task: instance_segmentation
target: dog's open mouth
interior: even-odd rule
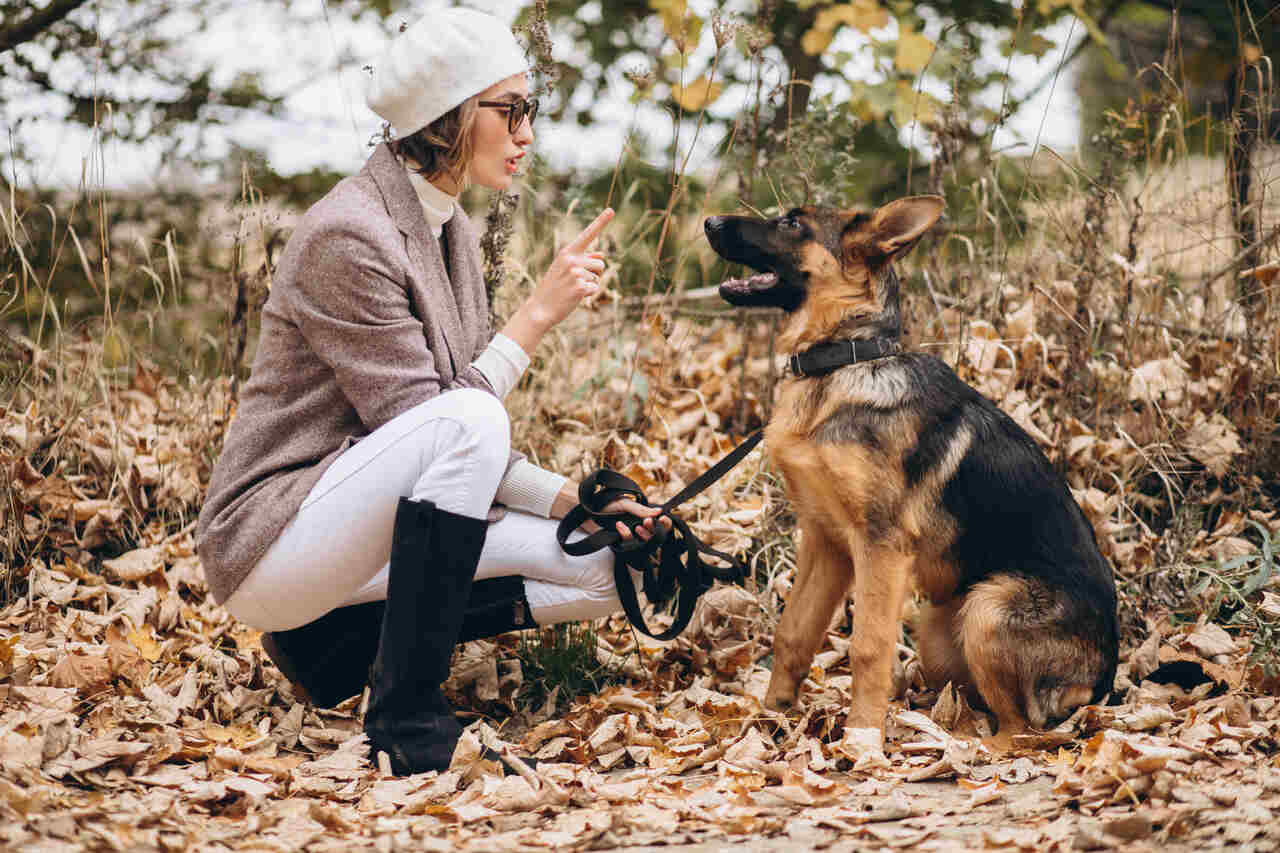
[[[778,284],[778,276],[774,273],[760,273],[744,279],[728,279],[720,284],[719,291],[721,297],[730,300],[734,297],[741,297],[770,290]]]

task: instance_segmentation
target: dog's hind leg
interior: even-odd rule
[[[891,698],[893,666],[902,625],[902,610],[911,586],[911,571],[915,556],[891,549],[871,546],[855,550],[854,608],[849,653],[852,680],[850,709],[845,728],[877,729],[883,737],[884,718]]]
[[[1102,665],[1102,655],[1071,616],[1062,598],[1040,584],[1018,576],[997,576],[972,587],[960,611],[960,637],[965,659],[981,697],[1000,720],[1001,732],[1027,727],[1044,728],[1048,722],[1060,719],[1091,699]]]
[[[827,538],[816,525],[804,525],[797,547],[797,580],[790,593],[774,636],[772,672],[765,699],[766,707],[776,710],[786,710],[796,702],[800,685],[807,675],[814,656],[824,637],[837,605],[843,602],[853,575],[853,567],[846,550]]]
[[[1016,639],[1009,637],[1009,616],[1024,588],[1024,583],[1014,577],[999,577],[978,584],[965,595],[959,614],[959,637],[965,660],[974,684],[987,706],[999,718],[1001,732],[1025,730],[1027,723],[1024,707],[1020,658],[1025,654]]]

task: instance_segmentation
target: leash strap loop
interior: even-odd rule
[[[634,535],[625,542],[614,526],[619,520],[633,530],[644,521],[631,513],[605,512],[603,508],[619,498],[630,498],[644,506],[653,506],[633,480],[607,468],[598,469],[582,481],[579,487],[579,504],[567,513],[557,526],[557,539],[564,552],[574,556],[588,555],[609,546],[615,553],[614,575],[619,597],[629,621],[646,636],[662,641],[674,638],[687,627],[699,597],[717,581],[735,582],[745,576],[746,567],[732,555],[707,546],[673,510],[701,492],[740,462],[763,438],[762,429],[753,434],[659,508],[673,522],[669,533],[659,525],[647,543]],[[636,593],[632,572],[640,573],[644,596],[658,609],[671,604],[675,613],[672,627],[656,635],[645,622]],[[601,528],[572,542],[568,539],[587,519]],[[703,560],[704,554],[728,565],[716,565]]]

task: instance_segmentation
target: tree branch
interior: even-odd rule
[[[48,6],[35,12],[11,26],[0,29],[0,54],[10,50],[17,46],[30,41],[50,26],[61,20],[76,9],[85,4],[88,0],[52,0]]]
[[[1275,225],[1270,232],[1256,241],[1246,245],[1228,262],[1207,277],[1202,287],[1206,290],[1224,276],[1243,265],[1249,258],[1251,253],[1256,253],[1259,258],[1263,250],[1280,237],[1280,225]]]

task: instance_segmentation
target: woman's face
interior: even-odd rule
[[[469,172],[470,182],[495,190],[505,190],[511,185],[527,147],[534,139],[530,121],[526,116],[513,135],[508,128],[508,110],[495,107],[478,107],[473,132],[473,149]],[[530,97],[529,82],[525,73],[512,76],[488,88],[478,96],[479,100],[508,102]]]

